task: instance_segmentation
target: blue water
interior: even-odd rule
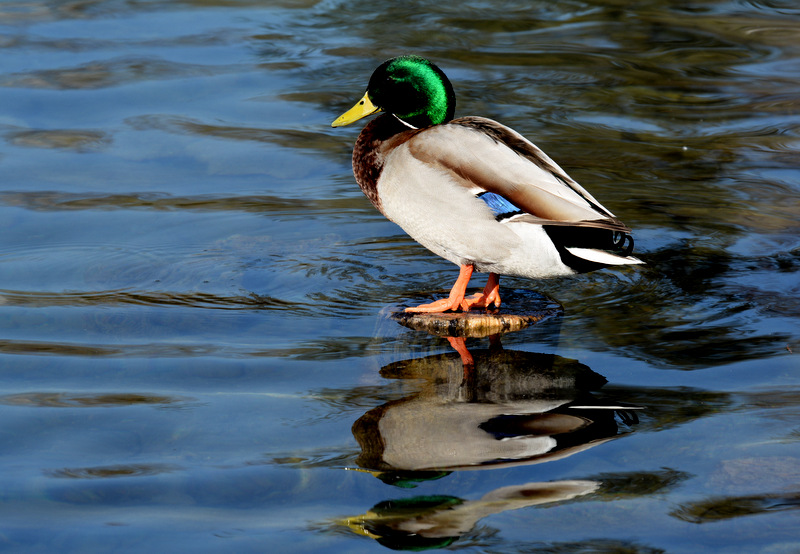
[[[797,552],[800,487],[800,172],[797,168],[800,10],[788,2],[703,1],[689,2],[469,2],[451,6],[431,2],[67,1],[0,2],[0,529],[0,547],[13,552],[371,552],[416,547],[483,552]],[[455,266],[430,254],[376,212],[354,183],[349,158],[361,124],[333,130],[329,123],[361,97],[373,67],[390,56],[410,52],[429,56],[455,83],[459,115],[491,116],[527,135],[634,230],[637,253],[648,265],[554,281],[502,278],[507,305],[535,306],[536,290],[563,305],[563,313],[498,339],[467,338],[476,369],[466,376],[460,356],[445,339],[403,327],[389,316],[394,309],[445,294],[457,274]]]

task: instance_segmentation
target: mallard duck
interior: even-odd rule
[[[432,252],[460,266],[460,275],[447,298],[407,309],[413,312],[443,312],[500,306],[499,274],[539,279],[571,275],[610,266],[643,263],[630,255],[634,245],[629,229],[537,147],[514,130],[490,119],[473,116],[454,119],[455,95],[451,84],[441,69],[428,60],[417,56],[402,56],[386,60],[373,72],[362,100],[331,123],[335,127],[347,125],[379,111],[386,112],[363,127],[353,150],[353,171],[359,187],[381,213]],[[466,297],[466,289],[473,271],[490,273],[484,292]]]

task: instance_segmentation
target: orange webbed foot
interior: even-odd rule
[[[474,269],[472,265],[462,265],[460,269],[459,277],[450,292],[449,297],[445,299],[441,299],[431,303],[405,309],[406,312],[435,313],[439,313],[447,311],[456,311],[460,308],[465,295],[466,288],[468,284]]]
[[[457,311],[461,307],[461,302],[454,302],[449,298],[444,298],[430,303],[412,307],[405,308],[404,312],[419,313],[440,313],[448,311]]]
[[[499,309],[501,302],[499,291],[499,278],[497,274],[490,273],[487,283],[482,293],[476,294],[465,298],[466,289],[474,269],[471,265],[460,266],[460,274],[449,294],[448,298],[438,300],[431,303],[405,309],[406,312],[421,313],[440,313],[448,311],[456,311],[460,310],[467,311],[474,308],[489,308],[492,304]]]

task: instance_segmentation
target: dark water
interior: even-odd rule
[[[800,530],[800,10],[789,1],[619,1],[412,3],[213,0],[26,0],[0,4],[0,547],[18,552],[372,552],[411,547],[490,552],[799,552]],[[645,266],[544,283],[504,278],[507,301],[525,305],[537,290],[563,304],[564,314],[500,340],[467,339],[476,370],[465,377],[461,360],[446,340],[402,327],[388,317],[390,309],[447,291],[457,268],[425,251],[375,211],[354,184],[348,160],[359,126],[331,130],[328,123],[358,99],[374,66],[388,57],[411,51],[439,62],[455,84],[459,115],[484,115],[508,124],[531,138],[633,229]]]

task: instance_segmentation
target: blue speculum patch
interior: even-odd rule
[[[476,196],[484,201],[489,206],[497,220],[505,219],[524,212],[504,197],[498,194],[490,192],[482,192]]]

